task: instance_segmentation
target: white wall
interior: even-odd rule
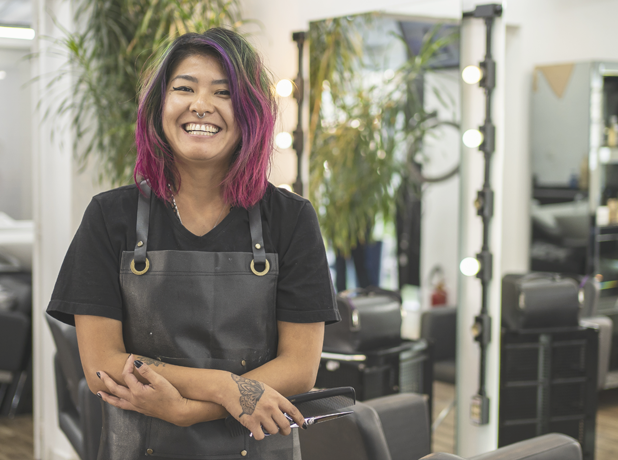
[[[26,84],[30,79],[30,61],[25,58],[30,52],[31,41],[19,40],[2,40],[0,44],[0,71],[4,72],[5,77],[0,82],[0,151],[0,212],[4,212],[14,219],[21,220],[32,220],[32,199],[31,122],[34,112],[31,102],[31,88]]]
[[[43,76],[32,88],[32,101],[42,101],[41,109],[36,111],[31,124],[33,148],[34,207],[35,233],[33,280],[34,293],[33,302],[33,341],[35,458],[43,460],[73,460],[78,458],[58,426],[53,361],[55,346],[45,319],[45,313],[59,270],[67,249],[90,199],[100,188],[93,185],[92,175],[90,170],[78,175],[72,148],[73,139],[69,124],[60,121],[57,125],[65,128],[56,131],[52,140],[50,119],[44,121],[41,114],[58,99],[57,93],[46,88],[46,84],[63,61],[46,51],[49,41],[39,39],[41,35],[58,37],[60,33],[48,12],[52,12],[58,22],[70,30],[72,26],[71,4],[62,0],[39,0],[34,2],[35,17],[32,24],[37,33],[34,49],[41,52],[38,58],[32,61],[33,76]],[[63,80],[61,88],[68,92],[72,86],[70,80]]]

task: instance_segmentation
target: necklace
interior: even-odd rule
[[[168,188],[169,188],[172,199],[174,210],[181,224],[183,224],[174,195],[171,192],[171,188],[170,184],[168,184]],[[223,211],[226,207],[224,206],[223,205],[215,223],[211,229],[211,230],[215,228],[218,224],[223,212]]]

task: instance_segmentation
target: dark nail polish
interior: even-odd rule
[[[135,367],[139,369],[144,363],[142,361],[138,360],[134,360],[134,363]]]
[[[97,393],[97,396],[102,399],[102,395],[99,393]]]
[[[99,379],[101,378],[100,372],[97,371],[96,374]]]
[[[308,427],[308,426],[307,422],[304,422],[302,426],[302,428],[306,430]]]

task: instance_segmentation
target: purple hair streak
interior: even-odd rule
[[[165,200],[171,199],[167,184],[171,185],[175,191],[180,189],[180,177],[175,164],[174,155],[165,138],[162,121],[162,115],[168,80],[176,65],[185,58],[194,55],[210,55],[218,58],[228,77],[235,118],[241,132],[241,141],[237,150],[233,155],[229,169],[222,183],[224,200],[227,204],[248,208],[260,200],[266,191],[268,173],[273,147],[273,137],[277,111],[270,74],[263,64],[259,55],[244,38],[235,32],[221,28],[213,28],[202,34],[189,33],[179,37],[170,45],[144,75],[141,88],[136,128],[137,159],[134,174],[136,183],[143,179],[149,180],[151,188],[158,197]]]

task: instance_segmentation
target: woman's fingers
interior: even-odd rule
[[[169,381],[155,372],[151,370],[148,364],[145,363],[140,360],[134,360],[133,365],[140,375],[148,382],[153,385],[164,385],[169,384]]]
[[[305,422],[304,417],[297,407],[292,404],[289,400],[285,399],[282,409],[300,428],[305,428],[304,426]]]
[[[120,408],[124,410],[130,410],[139,412],[138,408],[137,408],[132,404],[126,400],[107,393],[100,390],[97,394],[103,401],[116,407]]]
[[[122,373],[124,379],[126,384],[130,387],[130,383],[141,383],[137,379],[133,373],[133,364],[135,357],[131,354],[130,354],[125,362]]]
[[[118,384],[110,377],[103,371],[98,371],[97,376],[101,379],[108,389],[111,394],[119,397],[123,399],[130,399],[131,391],[126,387]],[[103,391],[99,393],[104,393]]]

